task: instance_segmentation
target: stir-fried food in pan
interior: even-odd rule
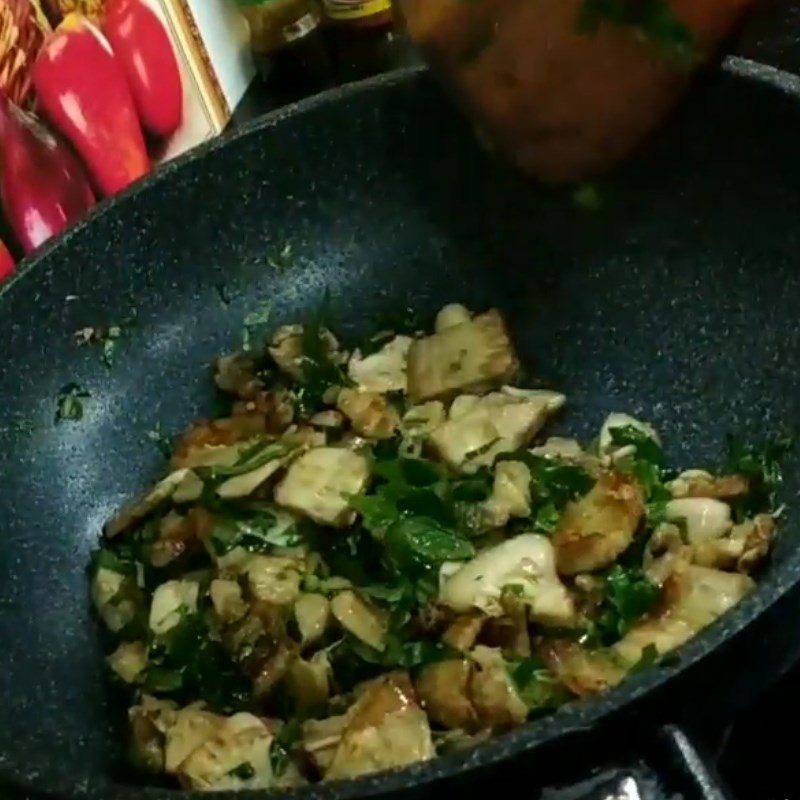
[[[91,597],[112,643],[107,660],[115,678],[130,689],[129,719],[135,758],[142,767],[196,790],[290,787],[401,767],[520,725],[575,698],[602,692],[683,644],[741,600],[755,586],[751,574],[768,555],[776,532],[776,451],[737,448],[722,471],[674,471],[667,467],[658,434],[650,425],[618,412],[607,417],[592,444],[540,434],[567,401],[558,391],[519,388],[520,364],[504,319],[496,309],[475,315],[457,304],[441,310],[433,333],[380,333],[350,352],[319,322],[280,327],[265,348],[224,356],[215,365],[215,384],[229,399],[227,416],[195,423],[174,445],[166,478],[108,522],[92,565]]]

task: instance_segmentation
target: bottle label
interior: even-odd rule
[[[324,0],[324,5],[328,18],[335,20],[357,20],[383,13],[391,10],[391,0]]]

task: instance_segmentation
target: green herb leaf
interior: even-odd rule
[[[777,493],[782,483],[781,461],[793,446],[793,439],[789,437],[766,443],[760,447],[744,444],[728,436],[728,454],[725,466],[726,471],[746,477],[751,485],[746,497],[736,499],[732,505],[736,520],[740,521],[755,514],[774,511],[777,503]]]
[[[466,539],[454,532],[443,527],[434,520],[422,517],[409,517],[397,521],[386,531],[385,546],[390,560],[400,573],[410,575],[436,570],[445,561],[456,561],[470,559],[475,553],[473,545]]]
[[[271,744],[270,751],[270,761],[273,773],[277,777],[282,777],[290,765],[293,754],[297,749],[302,738],[302,726],[299,720],[290,720],[281,726]]]
[[[101,344],[101,361],[108,369],[113,366],[117,346],[123,329],[121,324],[112,324],[106,327],[87,327],[76,331],[75,336],[78,346],[96,344]]]
[[[293,247],[292,243],[289,239],[283,245],[272,247],[267,254],[267,264],[280,274],[292,265],[293,253]]]
[[[635,426],[629,425],[610,429],[611,441],[619,447],[634,446],[636,450],[636,459],[661,467],[664,463],[664,455],[662,447],[651,437]]]
[[[326,314],[327,298],[319,311],[302,325],[302,379],[300,388],[295,392],[295,402],[301,414],[308,416],[324,408],[324,395],[333,386],[348,386],[352,383],[343,368],[332,360],[329,343],[326,339],[323,321]]]
[[[356,495],[349,498],[349,505],[361,514],[364,526],[373,533],[384,531],[399,518],[400,513],[395,503],[388,498],[380,494],[372,495]]]
[[[598,616],[594,619],[586,643],[590,645],[611,645],[626,635],[633,624],[649,612],[659,600],[661,593],[660,588],[650,580],[641,569],[635,567],[627,568],[617,564],[610,569],[605,577],[605,595]]]
[[[172,454],[174,445],[172,437],[163,431],[160,423],[156,423],[155,427],[145,433],[145,437],[150,441],[154,443],[164,458],[169,458]]]
[[[583,0],[578,23],[578,31],[593,33],[604,23],[633,28],[645,40],[654,44],[665,57],[682,65],[690,66],[695,58],[696,43],[690,28],[676,16],[668,0]]]
[[[576,207],[587,212],[596,212],[602,209],[603,202],[597,189],[593,184],[583,184],[575,189],[573,193],[573,202]]]
[[[265,328],[270,324],[272,313],[272,304],[270,300],[261,304],[258,308],[246,315],[244,320],[242,338],[243,336],[242,350],[249,353],[253,348],[254,338],[263,335]]]
[[[294,547],[304,543],[305,538],[301,529],[294,519],[285,514],[277,515],[265,509],[251,512],[237,510],[236,516],[218,517],[210,538],[215,551],[219,555],[223,555],[238,547],[254,553],[268,553],[277,547]]]
[[[84,406],[83,401],[91,397],[91,395],[86,389],[75,383],[68,383],[59,392],[55,417],[55,422],[58,423],[65,421],[78,421],[82,419],[84,415]]]
[[[386,639],[384,651],[378,651],[355,639],[349,640],[349,646],[353,653],[367,663],[389,668],[402,668],[407,669],[416,668],[443,660],[454,655],[454,651],[443,643],[424,640],[404,640],[395,634],[389,634]]]
[[[584,495],[594,486],[594,480],[582,467],[555,459],[536,456],[527,451],[517,452],[501,456],[499,460],[518,460],[526,464],[531,472],[532,504],[531,519],[536,530],[544,534],[551,534],[556,527],[566,504]]]
[[[540,709],[552,709],[561,705],[569,699],[570,695],[555,675],[540,662],[532,658],[506,660],[506,666],[507,673],[520,698],[529,710]]]
[[[239,670],[220,642],[213,639],[201,614],[186,614],[181,622],[162,636],[156,637],[151,645],[148,664],[143,683],[145,691],[174,698],[180,702],[188,702],[203,698],[213,710],[228,713],[246,708],[249,704],[251,689],[250,682]]]
[[[195,472],[202,480],[213,482],[254,471],[272,461],[283,458],[297,448],[284,442],[278,442],[270,440],[265,440],[257,442],[243,452],[232,466],[195,467]]]

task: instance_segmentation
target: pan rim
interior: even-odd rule
[[[349,800],[421,787],[498,763],[592,727],[613,713],[622,711],[682,673],[688,671],[741,633],[779,601],[793,587],[800,572],[800,549],[796,549],[764,579],[750,596],[677,651],[679,663],[645,671],[599,697],[574,701],[552,715],[536,720],[460,754],[440,757],[428,762],[420,762],[398,770],[280,792],[251,790],[238,793],[245,800],[256,797],[309,798],[324,800]],[[36,254],[24,260],[12,278],[0,289],[0,305],[9,302],[14,290],[56,250],[119,204],[169,178],[175,172],[245,136],[275,128],[286,119],[301,116],[317,108],[382,87],[406,84],[428,72],[424,67],[410,67],[339,88],[277,110],[202,145],[166,165],[116,197],[100,202],[85,219],[41,248]],[[197,793],[173,789],[117,783],[106,774],[87,781],[63,777],[60,771],[47,770],[31,776],[0,753],[0,787],[27,792],[33,795],[98,800],[111,796],[119,800],[165,800]],[[800,99],[800,77],[774,67],[732,55],[725,60],[721,70],[732,78],[756,83]],[[230,792],[202,793],[211,800],[231,797]]]

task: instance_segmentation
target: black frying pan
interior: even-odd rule
[[[0,653],[0,780],[31,791],[101,800],[174,796],[172,791],[140,787],[117,767],[120,707],[107,693],[94,625],[89,614],[84,568],[103,521],[121,501],[148,483],[159,469],[159,454],[144,435],[157,425],[174,432],[211,409],[212,397],[206,366],[214,355],[236,346],[244,315],[265,298],[273,301],[275,324],[304,317],[330,290],[332,310],[351,336],[369,329],[388,312],[409,304],[430,316],[446,301],[459,300],[479,310],[496,304],[507,315],[531,372],[568,392],[571,408],[562,426],[589,438],[609,411],[625,409],[654,422],[676,461],[694,465],[719,457],[727,430],[757,439],[790,430],[800,417],[800,165],[800,81],[733,59],[641,157],[601,189],[603,208],[592,214],[575,206],[569,193],[543,192],[489,160],[422,73],[401,73],[304,102],[166,168],[48,249],[0,292]],[[800,561],[798,509],[791,508],[771,565],[755,594],[682,650],[678,665],[651,669],[596,701],[576,703],[467,753],[391,774],[314,789],[314,797],[347,798],[433,786],[433,781],[526,755],[525,765],[543,764],[588,735],[629,735],[634,723],[694,718],[743,701],[797,652],[795,609]],[[71,334],[80,327],[118,322],[136,311],[136,323],[127,329],[113,370],[102,367],[95,351],[76,348]],[[71,380],[92,391],[83,421],[54,425],[55,397]],[[787,460],[784,499],[791,503],[800,489],[800,453]],[[289,264],[278,270],[269,262],[291,242]],[[780,636],[768,636],[768,623],[782,614]]]

